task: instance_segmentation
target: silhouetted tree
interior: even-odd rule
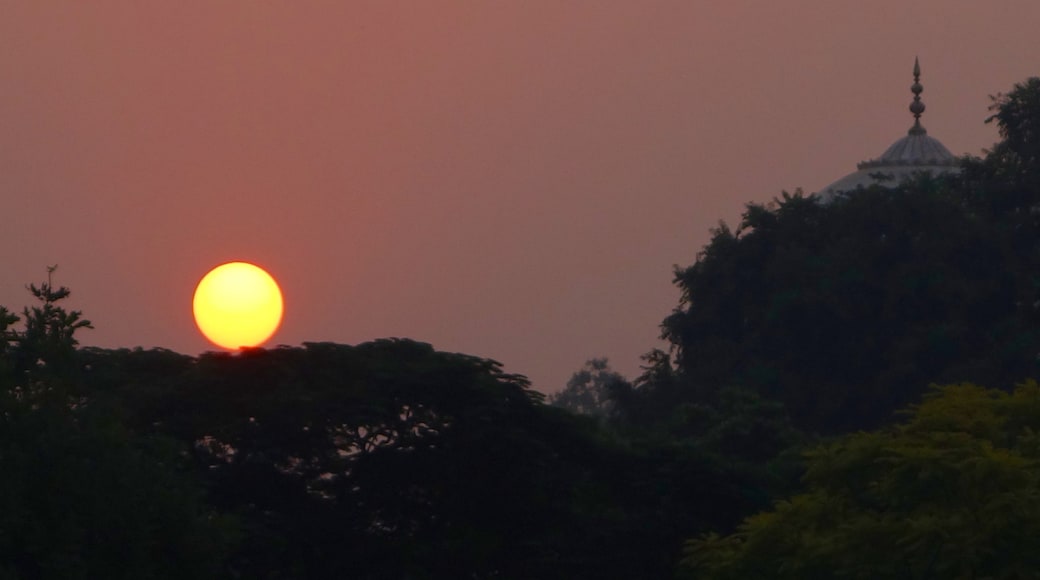
[[[18,354],[21,370],[28,370],[33,367],[40,366],[61,367],[61,371],[70,364],[78,342],[75,337],[77,330],[93,328],[90,321],[82,318],[82,312],[74,310],[69,312],[57,304],[70,295],[70,290],[63,286],[55,288],[52,282],[52,275],[57,268],[57,265],[48,267],[48,279],[38,287],[33,283],[26,287],[40,304],[23,308],[24,330],[17,334]]]
[[[503,373],[497,363],[463,355],[437,352],[428,345],[406,340],[384,340],[355,346],[313,343],[300,348],[256,349],[233,355],[209,354],[193,359],[161,351],[82,351],[91,393],[125,402],[127,423],[136,430],[163,434],[192,445],[194,459],[214,510],[234,515],[242,522],[243,539],[230,565],[245,577],[458,578],[656,578],[670,573],[685,537],[720,524],[715,512],[726,505],[717,473],[701,460],[684,461],[682,483],[676,479],[675,452],[631,449],[600,430],[597,423],[546,405],[521,376]],[[699,499],[672,511],[671,498],[681,489],[684,497]],[[660,514],[669,514],[668,525],[661,525]]]
[[[70,294],[65,287],[54,289],[49,278],[42,286],[29,285],[29,291],[43,304],[25,309],[25,330],[11,327],[19,319],[0,308],[0,374],[0,540],[0,578],[72,579],[81,578],[197,578],[224,577],[223,555],[233,534],[233,526],[203,507],[198,486],[176,466],[184,462],[168,439],[141,437],[123,427],[105,404],[83,389],[81,370],[76,364],[75,331],[91,327],[79,312],[67,312],[58,304]]]
[[[563,389],[549,397],[549,403],[577,414],[598,417],[604,419],[612,415],[620,390],[631,390],[631,386],[621,374],[611,370],[607,358],[595,358],[587,361],[581,370],[574,373]]]
[[[927,383],[961,380],[1008,384],[1037,373],[1040,288],[1035,275],[1040,266],[1040,164],[1036,164],[1040,118],[1040,79],[1033,78],[994,98],[993,117],[1003,138],[983,160],[965,159],[963,176],[919,177],[892,190],[873,188],[822,205],[813,197],[786,194],[769,205],[750,204],[736,230],[720,225],[693,265],[676,270],[676,282],[682,293],[680,305],[662,324],[663,335],[672,343],[679,376],[669,378],[663,390],[650,381],[646,393],[661,392],[673,408],[682,403],[713,404],[722,390],[736,385],[783,403],[800,429],[832,434],[889,421],[892,411],[917,399]]]
[[[1038,184],[1036,179],[1040,174],[1040,77],[1033,77],[1021,83],[1016,84],[1011,92],[994,96],[991,110],[995,112],[986,122],[996,122],[1002,141],[996,144],[986,157],[985,162],[992,170],[992,177],[1003,179],[1025,188],[1035,188]]]
[[[1035,293],[1030,258],[1015,250],[1012,231],[964,207],[953,184],[944,180],[921,179],[895,190],[868,190],[827,205],[797,195],[784,197],[771,207],[750,205],[736,233],[721,227],[693,266],[677,271],[676,281],[683,293],[681,306],[663,323],[664,336],[673,343],[689,401],[710,402],[721,387],[741,386],[784,404],[800,429],[830,433],[879,425],[895,410],[915,400],[929,382],[965,379],[1010,383],[1037,371],[1035,352],[1040,351],[1031,308],[1022,308],[1022,297]]]

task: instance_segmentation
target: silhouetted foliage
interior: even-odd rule
[[[670,352],[650,351],[642,377],[609,390],[591,388],[593,375],[580,375],[568,395],[580,394],[610,411],[607,427],[633,449],[657,456],[676,473],[688,467],[718,483],[714,495],[728,507],[708,512],[681,485],[673,488],[657,480],[669,505],[686,509],[700,521],[717,521],[717,531],[728,532],[743,515],[765,509],[773,499],[791,493],[801,472],[799,452],[819,437],[870,428],[892,421],[895,411],[918,400],[930,382],[964,381],[1009,384],[1038,373],[1040,297],[1040,198],[1036,178],[1034,117],[1040,116],[1039,81],[1033,79],[994,99],[994,118],[1004,139],[984,160],[965,159],[962,176],[919,176],[893,189],[870,188],[824,204],[812,196],[784,194],[769,205],[750,204],[735,230],[721,223],[693,265],[677,269],[676,282],[682,293],[680,305],[662,324],[663,336],[673,344]],[[660,516],[661,526],[674,524],[667,516]]]
[[[1014,185],[1025,188],[1036,187],[1037,177],[1040,173],[1040,77],[1033,77],[1016,85],[1010,93],[994,95],[991,109],[994,113],[986,122],[996,122],[1002,140],[994,146],[984,161],[985,166],[989,168],[991,177],[1007,181]]]
[[[1035,309],[1021,301],[1035,291],[1030,256],[1017,252],[1004,225],[971,214],[945,181],[922,180],[895,190],[868,190],[827,205],[799,196],[786,197],[771,208],[750,205],[737,233],[721,227],[693,266],[678,271],[676,280],[683,292],[682,306],[663,323],[664,335],[675,345],[678,364],[694,401],[711,400],[714,390],[737,384],[784,404],[801,429],[830,433],[877,425],[888,419],[893,411],[915,400],[929,382],[965,379],[1010,382],[1035,373],[1040,342],[1034,330]]]
[[[28,371],[34,367],[42,366],[58,372],[67,371],[78,342],[74,335],[78,330],[92,328],[90,321],[82,318],[81,311],[67,311],[56,304],[70,296],[70,290],[63,286],[55,288],[52,282],[52,275],[57,268],[57,265],[48,267],[48,279],[38,287],[33,283],[26,287],[40,304],[24,308],[23,313],[24,329],[17,336],[19,370]]]
[[[0,545],[0,578],[87,579],[99,578],[140,579],[220,578],[224,545],[233,537],[232,524],[205,512],[197,485],[169,465],[180,463],[175,452],[156,441],[139,440],[117,424],[84,410],[75,412],[48,404],[33,408],[16,401],[5,400],[0,429]]]
[[[426,344],[396,339],[351,346],[326,343],[187,358],[165,351],[83,350],[88,388],[98,398],[124,401],[124,420],[137,432],[161,434],[189,444],[212,507],[241,521],[243,539],[229,566],[244,577],[457,578],[656,578],[669,574],[680,552],[682,538],[728,522],[730,493],[710,459],[679,448],[630,448],[602,432],[597,423],[545,405],[523,377],[503,373],[497,363],[464,355],[437,352]]]
[[[186,474],[175,467],[185,462],[168,439],[135,436],[105,411],[105,406],[83,390],[77,360],[75,331],[91,326],[78,312],[66,312],[58,303],[70,294],[65,287],[54,289],[49,280],[28,290],[43,304],[25,309],[25,330],[12,327],[20,319],[0,309],[2,391],[0,399],[0,578],[66,579],[87,578],[168,579],[222,577],[222,556],[233,535],[233,525],[203,508],[200,490]]]
[[[673,409],[685,402],[712,405],[720,391],[735,385],[783,403],[800,430],[835,433],[882,424],[897,409],[917,399],[927,383],[960,380],[1007,384],[1036,374],[1040,337],[1036,330],[1040,317],[1040,204],[1040,167],[1037,163],[1040,110],[1040,79],[1033,78],[994,98],[993,117],[1003,138],[984,160],[965,160],[963,177],[921,176],[893,189],[872,188],[823,204],[817,198],[786,194],[769,205],[749,205],[736,231],[721,224],[693,265],[676,271],[676,282],[682,293],[680,305],[662,324],[663,336],[673,344],[677,372],[662,388],[651,380],[644,391],[661,395]]]
[[[586,415],[605,419],[611,416],[621,391],[633,388],[624,377],[611,369],[606,358],[596,358],[587,361],[582,369],[575,373],[561,391],[549,396],[550,404],[580,415]]]

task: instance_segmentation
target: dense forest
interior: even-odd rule
[[[188,356],[165,350],[85,348],[77,342],[92,322],[62,306],[70,291],[48,279],[28,287],[32,304],[17,313],[0,307],[0,580],[220,578],[492,579],[671,578],[1018,578],[1035,576],[1040,560],[1040,314],[1040,78],[1032,78],[995,97],[991,117],[1002,138],[983,158],[965,158],[959,175],[921,176],[896,188],[859,189],[827,203],[799,192],[747,208],[737,228],[720,225],[692,265],[675,271],[681,301],[660,327],[671,349],[648,352],[642,376],[629,380],[593,359],[549,400],[497,363],[404,339],[386,339],[354,346],[326,343]]]

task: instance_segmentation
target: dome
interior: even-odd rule
[[[858,169],[877,167],[907,165],[933,165],[944,166],[957,165],[957,158],[938,140],[927,135],[922,126],[920,133],[911,133],[895,142],[876,160],[860,163]]]
[[[919,81],[920,73],[919,63],[915,59],[914,72],[914,84],[910,87],[915,96],[910,109],[914,116],[915,120],[907,135],[895,142],[878,158],[859,163],[856,171],[821,189],[819,194],[824,202],[828,201],[840,193],[846,193],[876,185],[883,187],[894,187],[920,173],[930,173],[934,175],[956,173],[960,171],[959,160],[938,140],[928,135],[926,129],[920,124],[920,118],[926,107],[919,97],[923,89]]]

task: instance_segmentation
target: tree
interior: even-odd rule
[[[84,389],[82,370],[77,361],[75,331],[91,326],[78,311],[67,312],[59,303],[70,295],[67,288],[54,289],[49,278],[43,285],[27,287],[42,305],[24,309],[25,329],[11,328],[19,319],[0,307],[0,478],[0,578],[76,579],[81,578],[224,578],[223,557],[234,531],[228,520],[204,508],[199,487],[182,469],[185,460],[169,439],[152,436],[143,437],[125,428],[107,401]]]
[[[52,276],[57,269],[56,265],[47,268],[48,275],[47,280],[38,287],[34,284],[27,285],[27,289],[41,304],[23,309],[24,330],[14,336],[17,340],[17,365],[20,371],[27,372],[39,366],[46,366],[57,372],[63,371],[71,364],[75,349],[78,344],[74,334],[79,330],[93,328],[90,321],[83,318],[81,312],[76,310],[68,311],[57,304],[69,297],[70,291],[67,287],[61,286],[57,288],[53,287]]]
[[[139,438],[105,416],[83,409],[75,411],[53,405],[33,407],[5,396],[0,405],[3,412],[0,428],[0,578],[32,578],[62,580],[99,578],[138,579],[223,578],[223,556],[234,535],[233,522],[205,510],[198,485],[174,466],[183,462],[165,440]]]
[[[784,404],[799,429],[827,434],[877,426],[921,394],[923,384],[960,379],[1009,383],[1036,372],[1040,338],[1035,331],[1033,258],[1014,244],[1015,231],[967,208],[953,182],[925,178],[896,190],[869,190],[823,206],[812,197],[786,196],[769,207],[750,204],[737,231],[719,228],[694,265],[676,271],[676,282],[682,291],[681,305],[662,323],[663,334],[673,345],[687,401],[710,402],[719,389],[737,385]]]
[[[94,398],[119,402],[125,423],[138,433],[168,436],[191,449],[198,476],[205,482],[209,504],[216,512],[236,515],[244,536],[229,565],[244,577],[458,578],[506,578],[659,577],[672,569],[684,536],[707,528],[698,506],[672,512],[678,530],[654,525],[664,507],[658,483],[668,476],[664,459],[627,449],[602,432],[597,423],[544,404],[522,376],[503,373],[498,363],[464,355],[438,352],[428,345],[407,340],[383,340],[354,346],[313,342],[297,348],[255,349],[236,354],[208,354],[195,359],[161,351],[87,349],[80,354],[90,368],[85,385]],[[716,484],[698,462],[688,469],[705,481],[701,494],[711,498]],[[703,505],[725,505],[717,497]]]
[[[549,397],[549,403],[574,413],[606,419],[613,413],[619,391],[632,388],[627,380],[620,374],[611,369],[606,358],[595,358],[587,361],[582,369],[573,374],[563,390]]]
[[[1032,78],[994,99],[990,121],[997,123],[1002,139],[983,160],[965,159],[963,176],[921,176],[892,190],[873,188],[824,204],[795,192],[766,205],[750,204],[736,230],[721,224],[692,266],[677,269],[675,281],[681,291],[680,305],[662,324],[662,335],[671,342],[679,377],[669,382],[680,389],[654,389],[671,398],[673,407],[684,401],[710,405],[721,389],[738,386],[784,404],[799,429],[827,434],[877,426],[891,419],[891,412],[914,401],[929,382],[972,381],[1007,385],[1040,371],[1035,354],[1040,348],[1040,286],[1034,277],[1040,266],[1040,131],[1040,79]]]
[[[1010,393],[963,384],[935,388],[922,403],[911,408],[906,423],[878,431],[849,435],[809,452],[803,492],[777,503],[772,510],[748,518],[736,534],[723,537],[712,533],[688,543],[684,567],[694,578],[753,578],[1021,578],[1034,576],[1040,561],[1034,546],[1040,527],[1040,387],[1031,380]]]
[[[996,122],[1002,141],[996,144],[986,157],[985,164],[995,177],[1002,177],[1021,187],[1036,188],[1039,183],[1036,178],[1040,175],[1040,77],[1033,77],[1015,85],[1012,91],[991,97],[993,102],[990,108],[994,113],[985,122]]]

